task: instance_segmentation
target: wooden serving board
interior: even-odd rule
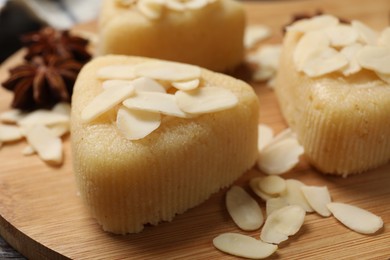
[[[65,139],[65,165],[57,168],[48,166],[35,156],[24,157],[21,152],[25,145],[25,141],[4,145],[0,151],[0,234],[15,248],[30,259],[121,259],[125,258],[144,259],[232,259],[233,257],[217,251],[212,244],[212,239],[223,232],[238,232],[258,237],[260,231],[250,232],[240,231],[229,217],[224,205],[224,196],[226,189],[215,194],[204,203],[178,216],[170,223],[162,223],[155,227],[147,227],[142,233],[123,236],[110,234],[103,231],[90,216],[77,194],[72,168],[72,161],[68,135]],[[298,179],[309,185],[327,185],[334,201],[350,203],[369,210],[383,218],[385,225],[376,235],[364,235],[355,233],[349,230],[332,217],[323,218],[316,214],[308,214],[302,228],[297,234],[281,245],[278,251],[269,259],[390,259],[390,164],[364,174],[345,178],[324,175],[316,171],[303,160],[298,166],[283,177]],[[269,42],[281,43],[281,26],[288,22],[292,14],[302,12],[313,12],[320,10],[348,19],[359,19],[378,29],[389,25],[390,0],[345,0],[301,1],[279,1],[249,2],[245,3],[250,23],[268,24],[275,33]],[[261,101],[261,111],[259,121],[271,125],[277,132],[286,127],[280,114],[273,91],[261,84],[253,85]],[[20,61],[20,53],[3,64],[0,70],[0,82],[8,76],[7,68]],[[248,189],[248,180],[253,177],[263,175],[254,168],[242,176],[236,183]],[[12,95],[0,88],[0,112],[8,109]],[[79,29],[95,30],[94,24]],[[259,198],[260,205],[264,208],[264,203]]]

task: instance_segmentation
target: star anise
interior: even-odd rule
[[[83,62],[88,61],[91,57],[87,50],[87,46],[88,42],[86,39],[72,35],[67,30],[63,31],[56,30],[50,27],[45,27],[39,31],[26,34],[21,37],[22,42],[27,48],[28,52],[24,59],[31,60],[35,56],[40,56],[45,57],[54,55],[63,58],[72,58],[78,61]]]
[[[3,83],[3,87],[14,92],[14,98],[12,103],[12,107],[24,110],[29,110],[37,108],[48,108],[59,102],[70,102],[71,97],[73,90],[73,86],[79,72],[83,64],[72,59],[63,59],[56,56],[49,56],[45,58],[35,56],[31,61],[18,66],[10,70],[11,76]]]

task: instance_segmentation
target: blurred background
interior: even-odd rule
[[[95,19],[99,12],[101,0],[0,0],[0,63],[21,47],[19,40],[20,35],[28,32],[35,31],[45,25],[48,25],[58,29],[67,29],[78,23],[83,23]]]

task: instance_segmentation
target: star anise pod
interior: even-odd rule
[[[36,56],[46,57],[54,55],[63,58],[72,58],[76,60],[81,62],[85,62],[89,60],[91,56],[87,50],[88,40],[77,36],[71,35],[68,30],[62,31],[56,30],[50,27],[46,27],[38,31],[23,35],[21,38],[22,43],[27,47],[27,54],[25,57],[26,60],[30,60]]]
[[[56,56],[49,56],[45,58],[35,56],[31,61],[18,66],[10,70],[11,76],[3,83],[3,87],[14,92],[14,98],[12,103],[12,107],[24,110],[30,110],[38,108],[48,108],[59,102],[70,102],[71,97],[73,90],[73,86],[79,72],[83,64],[72,59],[63,59]]]

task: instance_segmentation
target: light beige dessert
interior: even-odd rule
[[[213,193],[229,185],[253,165],[257,157],[257,125],[259,113],[258,99],[251,87],[242,81],[192,65],[142,58],[112,55],[95,59],[84,67],[78,77],[73,93],[71,121],[71,138],[75,176],[81,196],[89,207],[93,215],[106,231],[122,234],[142,231],[145,224],[155,225],[162,221],[171,221],[175,215],[204,202]]]
[[[287,33],[284,39],[282,52],[275,91],[283,114],[290,127],[297,133],[299,141],[303,146],[306,154],[312,164],[322,172],[346,176],[353,173],[359,173],[388,162],[390,158],[390,122],[389,118],[390,108],[390,27],[379,33],[359,21],[353,21],[349,24],[341,24],[337,18],[329,15],[325,15],[299,21],[287,28]]]
[[[193,64],[216,71],[225,71],[233,68],[243,60],[244,52],[243,40],[245,25],[245,13],[241,3],[231,0],[189,0],[185,1],[175,0],[146,0],[122,1],[106,0],[103,4],[100,17],[99,32],[100,37],[98,53],[102,55],[107,54],[120,54],[156,58]]]

